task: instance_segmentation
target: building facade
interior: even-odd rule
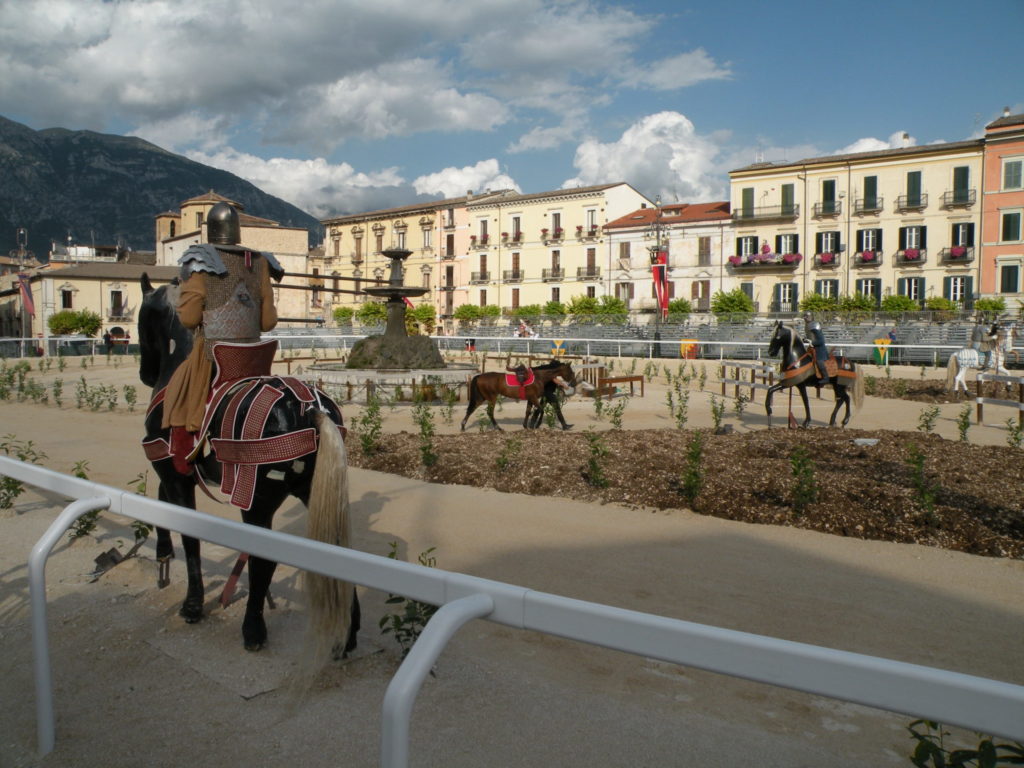
[[[1001,118],[986,126],[984,158],[984,171],[983,208],[981,234],[981,290],[983,294],[1005,298],[1008,309],[1019,311],[1024,304],[1024,275],[1024,169],[1024,114],[1010,115],[1007,109]]]
[[[981,288],[979,256],[982,176],[984,140],[968,141],[807,159],[792,163],[759,163],[730,172],[732,218],[735,226],[735,245],[725,262],[728,273],[762,312],[796,312],[802,296],[812,292],[825,296],[865,294],[879,303],[889,294],[907,295],[922,306],[929,297],[942,296],[970,309]]]

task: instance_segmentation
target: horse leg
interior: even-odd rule
[[[248,651],[258,651],[265,645],[267,638],[267,630],[263,615],[264,607],[277,563],[266,559],[250,555],[248,559],[249,591],[242,629],[244,647]],[[251,509],[242,511],[243,522],[268,529],[272,526],[273,513],[278,505],[269,506],[269,502],[258,497],[254,499]]]
[[[798,387],[805,410],[805,419],[802,425],[802,428],[806,428],[810,425],[811,419],[811,415],[806,385],[800,384]]]
[[[523,428],[526,429],[531,428],[531,416],[534,410],[534,406],[533,401],[528,399],[523,423]]]
[[[772,407],[773,398],[774,394],[783,388],[783,384],[781,382],[772,386],[766,390],[765,401],[765,405],[767,420],[767,428],[770,429],[772,425],[772,416],[773,412]]]
[[[203,579],[200,552],[200,539],[182,535],[182,543],[185,554],[186,569],[188,584],[186,595],[179,612],[187,623],[196,623],[203,618],[204,594],[205,593]]]
[[[830,417],[829,426],[835,428],[835,423],[838,412],[841,406],[845,403],[846,407],[845,415],[841,426],[845,427],[849,420],[850,416],[850,399],[846,388],[833,381],[833,387],[835,398],[835,405]]]
[[[467,407],[467,411],[461,423],[461,431],[465,431],[467,421],[471,415],[477,407],[479,403],[478,401],[474,401],[471,399]]]
[[[493,400],[488,401],[487,409],[487,413],[493,427],[498,431],[502,431],[501,427],[497,422],[494,416],[494,411],[496,402],[496,398]]]

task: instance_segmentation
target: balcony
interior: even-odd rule
[[[777,254],[761,252],[749,255],[736,255],[727,257],[729,264],[736,269],[741,270],[764,269],[794,269],[802,260],[802,255],[798,253]]]
[[[507,243],[516,244],[520,244],[523,239],[521,231],[510,233],[502,233],[502,240]]]
[[[453,260],[457,254],[452,250],[442,249],[441,256],[442,260]]]
[[[350,255],[351,263],[354,265],[359,265],[363,263],[364,259],[361,253],[351,253]]]
[[[455,221],[452,219],[448,219],[443,222],[443,228],[446,230],[454,230],[456,227]]]
[[[813,204],[813,216],[816,218],[835,217],[840,215],[842,211],[842,201],[836,200],[817,203]]]
[[[546,268],[542,270],[542,280],[545,282],[560,281],[564,279],[564,269],[560,268]]]
[[[779,314],[796,313],[798,310],[798,303],[793,301],[773,301],[769,303],[769,312],[772,313]]]
[[[580,239],[594,239],[598,237],[600,233],[599,228],[595,226],[586,228],[582,225],[576,226],[576,237]]]
[[[112,322],[134,322],[134,309],[126,307],[116,307],[108,311],[107,321]]]
[[[444,292],[450,292],[455,290],[456,286],[450,283],[446,283],[441,285],[440,290]]]
[[[947,209],[956,208],[965,208],[973,206],[976,202],[976,189],[956,189],[956,190],[944,192],[942,196],[942,207]]]
[[[974,248],[969,246],[951,246],[953,247],[944,248],[939,251],[939,259],[941,264],[946,265],[970,264],[975,260]]]
[[[477,235],[470,235],[470,248],[474,249],[479,248],[486,248],[489,243],[489,235],[475,236]]]
[[[524,280],[525,270],[505,270],[503,273],[503,282],[521,282]]]
[[[854,253],[853,267],[863,267],[867,268],[880,266],[883,260],[883,254],[879,251],[874,251],[869,250]]]
[[[927,254],[925,249],[915,248],[908,248],[896,252],[895,262],[897,266],[919,266],[925,264],[927,260]]]
[[[924,193],[915,196],[909,195],[901,195],[897,197],[895,208],[896,212],[918,210],[922,210],[928,206],[928,195]]]
[[[859,198],[854,201],[854,215],[876,215],[882,212],[884,204],[884,199],[878,196],[871,198]]]
[[[839,267],[841,254],[833,252],[825,252],[823,253],[815,254],[813,258],[813,266],[818,269],[835,269]]]
[[[577,268],[577,280],[583,281],[594,280],[600,280],[600,267],[595,266],[591,267],[587,267],[581,267]]]
[[[477,272],[472,272],[470,282],[472,284],[485,284],[490,282],[490,271],[479,271]]]
[[[799,215],[800,205],[780,205],[778,206],[762,206],[750,208],[743,208],[733,211],[733,221],[746,222],[787,219],[796,219]]]

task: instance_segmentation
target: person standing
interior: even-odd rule
[[[193,347],[188,358],[174,373],[168,384],[164,404],[163,427],[171,429],[171,452],[177,471],[187,474],[192,470],[187,458],[194,450],[196,435],[202,424],[213,373],[213,345],[217,342],[254,343],[259,341],[260,333],[273,329],[278,321],[271,283],[272,277],[280,282],[284,271],[272,254],[253,250],[240,246],[240,224],[237,211],[229,203],[221,202],[213,206],[207,216],[207,243],[191,246],[179,260],[182,281],[177,311],[182,324],[193,331]]]

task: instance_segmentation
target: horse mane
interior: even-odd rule
[[[531,366],[535,370],[553,370],[563,365],[568,365],[568,363],[555,359],[553,359],[546,363],[539,365]]]

